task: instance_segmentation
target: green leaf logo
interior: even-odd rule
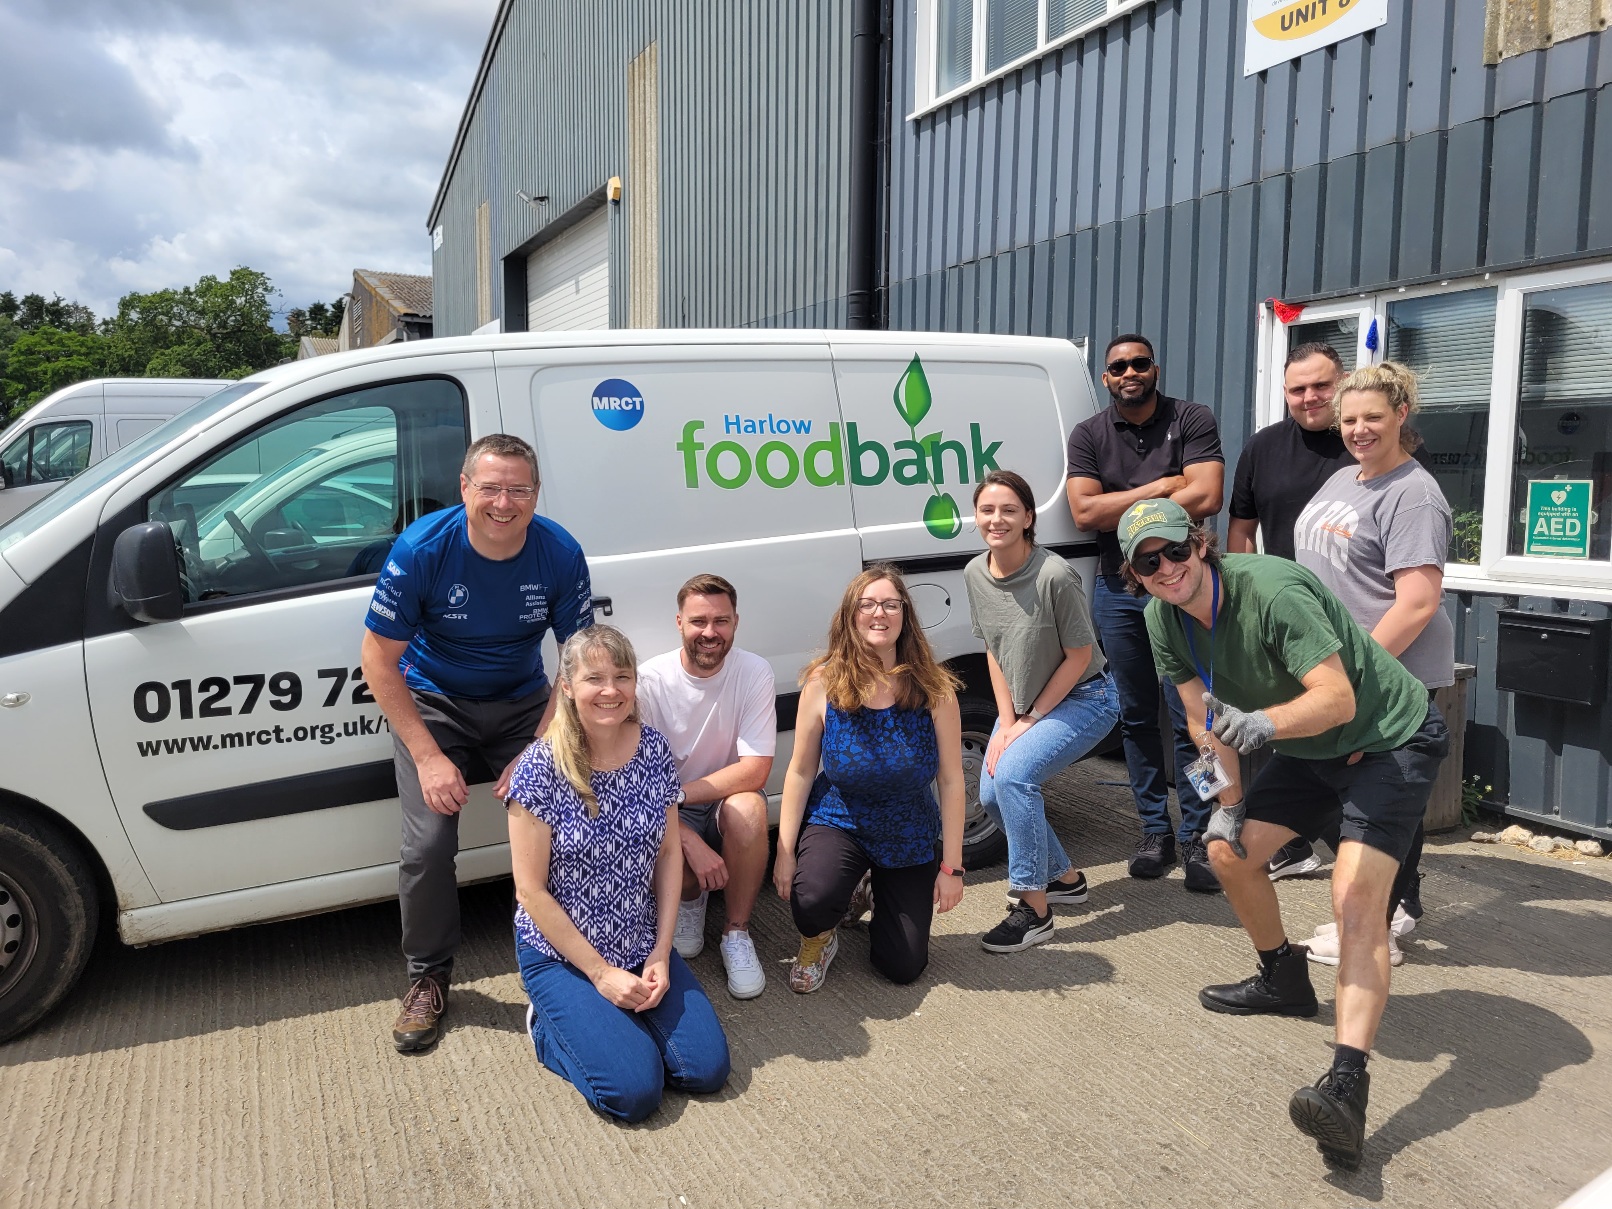
[[[956,501],[948,494],[938,494],[931,497],[926,503],[923,517],[925,525],[932,536],[942,539],[949,539],[954,537],[961,531],[962,525],[961,515]]]
[[[910,428],[915,429],[930,410],[932,399],[930,387],[919,357],[915,355],[897,385],[893,395],[895,407]]]

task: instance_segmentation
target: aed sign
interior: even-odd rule
[[[1524,555],[1589,559],[1590,543],[1592,482],[1588,480],[1535,480],[1529,482],[1525,517],[1526,533],[1524,547]]]
[[[1302,55],[1386,24],[1389,0],[1247,0],[1245,44],[1245,76],[1252,75]]]

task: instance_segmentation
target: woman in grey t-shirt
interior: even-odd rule
[[[1391,361],[1358,369],[1339,382],[1332,406],[1345,445],[1359,465],[1341,469],[1322,486],[1300,515],[1294,531],[1297,560],[1316,574],[1378,643],[1394,655],[1430,689],[1454,684],[1453,626],[1442,607],[1443,572],[1452,533],[1452,512],[1435,478],[1412,457],[1419,438],[1407,423],[1417,409],[1417,377],[1408,367]],[[1391,930],[1390,959],[1396,966],[1404,959],[1392,937],[1410,931],[1421,912],[1418,891],[1422,831],[1420,827],[1391,899],[1398,905]],[[1311,959],[1336,965],[1336,934],[1319,933],[1309,944]]]
[[[1034,545],[1035,503],[1029,483],[1012,471],[992,471],[984,476],[974,492],[975,523],[988,549],[965,566],[964,575],[975,635],[984,641],[997,715],[980,775],[980,803],[1007,834],[1009,854],[1010,909],[1006,919],[982,938],[983,947],[995,953],[1017,952],[1052,938],[1051,903],[1079,904],[1087,899],[1087,880],[1069,859],[1046,818],[1041,783],[1083,756],[1109,733],[1118,719],[1118,693],[1095,642],[1084,588],[1077,572],[1063,558]]]

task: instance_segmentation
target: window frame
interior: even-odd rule
[[[1490,369],[1489,422],[1479,562],[1445,564],[1446,590],[1548,596],[1612,601],[1612,559],[1568,560],[1508,553],[1517,430],[1521,418],[1522,336],[1528,295],[1561,288],[1612,283],[1612,259],[1565,266],[1483,274],[1365,292],[1305,304],[1299,323],[1360,313],[1358,365],[1377,364],[1386,358],[1388,304],[1398,301],[1488,287],[1496,290],[1494,346]],[[1255,422],[1260,429],[1281,420],[1286,413],[1281,386],[1287,327],[1277,320],[1269,301],[1260,303]],[[1365,333],[1372,318],[1378,320],[1379,348],[1364,348]]]
[[[986,70],[988,24],[987,9],[992,0],[971,0],[973,17],[970,79],[963,84],[942,92],[938,80],[941,0],[916,0],[916,24],[913,107],[906,120],[914,121],[999,79],[1074,41],[1084,37],[1150,2],[1146,0],[1107,0],[1105,13],[1055,38],[1048,38],[1048,0],[1038,0],[1037,45],[1035,49],[992,70]]]

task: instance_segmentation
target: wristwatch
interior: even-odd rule
[[[1032,706],[1027,712],[1027,716],[1034,722],[1038,722],[1046,716]]]
[[[962,876],[965,872],[964,868],[948,866],[945,862],[941,862],[939,868],[941,873],[951,876]]]
[[[679,808],[686,804],[686,791],[680,786],[676,796],[675,803]]]

